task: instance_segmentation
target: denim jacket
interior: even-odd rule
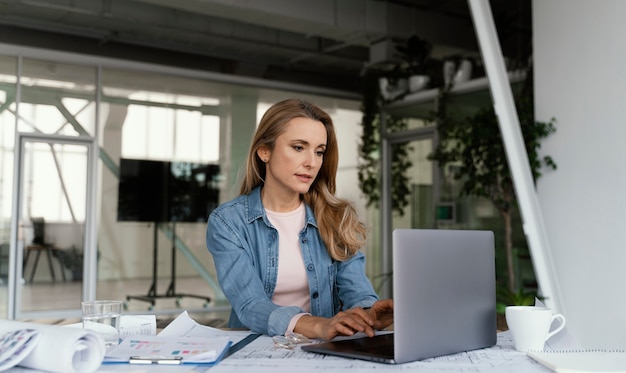
[[[276,286],[278,265],[278,232],[267,218],[260,196],[261,187],[257,187],[248,195],[242,195],[218,207],[209,215],[206,237],[206,244],[213,257],[220,285],[232,308],[228,327],[246,327],[255,332],[270,335],[281,335],[285,333],[292,317],[305,311],[295,306],[280,306],[272,303],[271,299]],[[313,316],[332,317],[341,310],[356,307],[370,307],[378,298],[365,272],[365,257],[360,251],[348,260],[339,262],[330,257],[320,235],[312,210],[306,205],[305,225],[300,234],[300,244],[309,284],[311,312]]]

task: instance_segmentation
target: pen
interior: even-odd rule
[[[131,356],[129,360],[129,364],[149,364],[172,365],[178,365],[182,363],[182,357],[171,357],[149,356]]]

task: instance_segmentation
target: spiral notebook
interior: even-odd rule
[[[528,356],[557,373],[592,373],[599,372],[626,373],[626,352],[621,350],[611,351],[589,350],[591,351],[560,351],[532,352],[528,353]]]

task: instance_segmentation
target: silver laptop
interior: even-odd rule
[[[493,346],[496,342],[496,309],[494,236],[491,231],[399,229],[393,232],[393,265],[394,333],[370,337],[336,340],[301,347],[306,351],[393,364],[403,363]]]

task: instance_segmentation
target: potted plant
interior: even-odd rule
[[[496,304],[497,326],[497,330],[507,330],[508,328],[505,316],[505,311],[507,306],[531,306],[535,304],[535,299],[543,299],[533,292],[529,292],[522,289],[516,291],[512,291],[506,286],[501,286],[501,284],[497,284],[496,289]]]
[[[471,79],[475,62],[471,57],[460,55],[452,55],[444,59],[443,66],[443,75],[444,83],[453,85],[467,81]]]
[[[431,43],[424,39],[423,39],[416,35],[413,35],[408,38],[405,44],[396,45],[396,50],[403,63],[403,67],[406,71],[408,82],[408,87],[410,92],[415,92],[426,87],[430,80],[427,70],[432,48]]]
[[[406,74],[401,65],[394,62],[385,62],[370,66],[366,70],[368,74],[377,76],[377,80],[378,88],[375,95],[381,94],[379,95],[386,101],[392,101],[404,95],[409,90]]]

